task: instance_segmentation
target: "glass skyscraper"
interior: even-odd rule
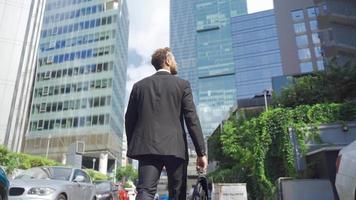
[[[31,91],[36,63],[36,58],[40,35],[41,25],[45,4],[45,0],[28,0],[24,1],[12,0],[0,1],[0,58],[1,62],[0,81],[0,144],[5,146],[11,150],[17,152],[22,150],[23,139],[28,125],[29,106],[31,98]]]
[[[261,11],[262,12],[234,17],[232,19],[232,36],[234,55],[236,70],[236,89],[237,99],[252,98],[257,94],[263,94],[263,90],[272,90],[272,82],[271,78],[275,76],[279,76],[283,75],[280,51],[274,10]]]
[[[121,147],[124,128],[124,104],[128,50],[128,30],[129,26],[127,6],[125,0],[47,0],[40,42],[35,84],[33,92],[29,131],[26,137],[25,153],[44,155],[47,151],[50,158],[61,160],[67,152],[69,145],[78,141],[85,141],[85,152],[83,162],[92,167],[91,158],[100,158],[99,167],[100,171],[106,173],[108,160],[121,162]]]
[[[195,7],[196,27],[195,26],[196,36],[197,63],[196,63],[198,78],[198,108],[204,134],[209,135],[227,115],[230,108],[236,104],[235,67],[233,53],[231,31],[231,18],[237,16],[247,13],[247,4],[246,0],[197,0]]]
[[[196,0],[171,0],[170,5],[170,46],[174,54],[176,60],[179,66],[179,75],[180,77],[189,81],[191,85],[195,102],[197,102],[197,98],[198,80],[196,64],[196,32],[195,28],[196,24],[195,19],[195,6]]]

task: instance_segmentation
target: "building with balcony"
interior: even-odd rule
[[[353,64],[356,64],[356,2],[351,0],[313,0],[317,8],[317,15],[318,27],[321,31],[319,33],[323,54],[326,59],[329,60],[334,58],[338,60],[340,65],[343,65],[349,61],[353,62]]]

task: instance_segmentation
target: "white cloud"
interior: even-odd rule
[[[155,71],[153,67],[150,63],[150,57],[154,50],[161,47],[165,47],[169,45],[169,0],[127,0],[129,9],[130,21],[130,25],[129,48],[135,50],[142,58],[142,62],[138,65],[133,65],[129,60],[129,66],[127,72],[127,77],[126,96],[127,98],[134,83],[148,76],[152,75]]]
[[[273,0],[248,0],[248,13],[253,13],[265,10],[272,9],[273,9]]]

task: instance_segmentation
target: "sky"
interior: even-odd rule
[[[127,0],[129,11],[130,24],[129,43],[129,61],[127,73],[126,97],[126,101],[134,83],[156,72],[150,63],[150,57],[154,50],[158,48],[169,46],[169,0]],[[248,12],[252,13],[273,8],[273,0],[248,0]]]

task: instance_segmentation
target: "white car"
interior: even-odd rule
[[[96,192],[95,187],[92,183],[90,178],[86,172],[80,169],[65,167],[37,167],[26,170],[15,178],[14,180],[10,181],[9,200],[96,200],[95,196]]]
[[[342,149],[340,150],[338,158],[336,164],[336,179],[335,183],[336,187],[340,200],[356,200],[356,141],[355,141],[350,144]]]

